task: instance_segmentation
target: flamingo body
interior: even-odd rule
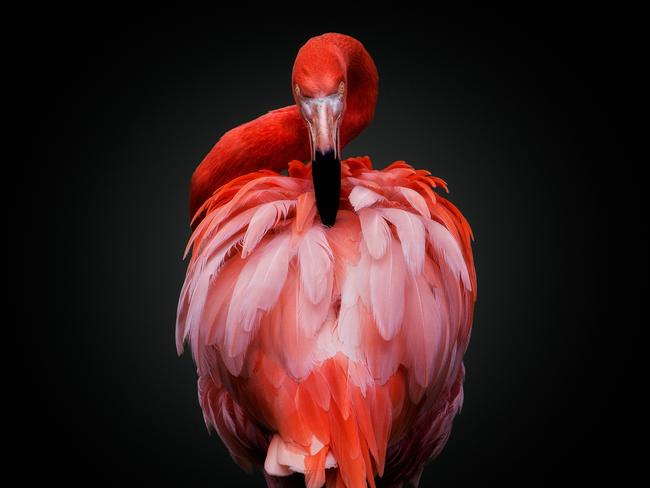
[[[425,464],[439,453],[450,434],[453,418],[462,406],[463,356],[469,340],[476,289],[469,225],[455,206],[432,190],[436,187],[447,188],[443,181],[399,161],[382,170],[374,170],[369,157],[342,160],[338,215],[334,226],[324,226],[319,217],[311,166],[295,159],[288,164],[288,177],[268,168],[236,175],[205,198],[194,201],[195,228],[187,248],[191,258],[179,303],[176,338],[179,354],[187,340],[198,368],[199,401],[208,427],[216,430],[240,466],[262,465],[269,486],[285,486],[293,473],[303,473],[306,487],[374,487],[376,476],[392,487],[417,482]],[[289,138],[306,160],[308,150],[293,133]],[[217,178],[204,168],[205,181]],[[307,137],[305,130],[295,127],[298,134]]]

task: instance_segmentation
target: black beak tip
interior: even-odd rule
[[[312,174],[317,208],[322,222],[325,226],[332,227],[335,223],[339,206],[341,183],[341,172],[340,161],[332,150],[325,153],[316,150],[314,161],[312,163]]]
[[[335,213],[328,214],[319,212],[320,216],[322,222],[325,226],[330,227],[334,226],[336,219],[338,209],[337,209],[333,212]]]

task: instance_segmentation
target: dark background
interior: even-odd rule
[[[466,360],[465,404],[445,451],[424,473],[421,486],[470,486],[477,482],[493,482],[508,486],[571,480],[582,481],[602,475],[596,460],[603,450],[602,396],[596,385],[609,381],[594,350],[600,333],[598,326],[601,270],[593,261],[601,250],[593,235],[602,204],[599,186],[610,181],[596,168],[614,127],[603,92],[616,59],[617,20],[582,10],[439,13],[389,11],[358,15],[331,5],[320,12],[267,10],[242,12],[157,10],[146,12],[101,10],[78,21],[79,12],[45,11],[24,35],[34,41],[23,66],[31,96],[30,127],[34,127],[29,169],[39,189],[35,198],[39,237],[24,236],[46,256],[35,290],[43,297],[29,312],[39,323],[36,342],[45,349],[28,360],[39,371],[28,380],[37,439],[29,449],[39,454],[38,470],[47,476],[113,482],[175,482],[190,486],[263,486],[261,474],[245,475],[231,460],[215,434],[207,435],[196,396],[195,371],[189,353],[178,359],[174,346],[175,310],[186,264],[180,260],[188,234],[188,182],[193,170],[224,131],[291,101],[290,70],[297,50],[309,37],[332,30],[360,38],[374,58],[380,72],[380,95],[374,123],[343,152],[347,156],[368,154],[380,168],[400,158],[447,180],[451,197],[472,224],[479,285],[473,336]]]

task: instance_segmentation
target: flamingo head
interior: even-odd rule
[[[292,79],[294,97],[302,118],[308,130],[310,141],[312,165],[312,174],[317,207],[322,223],[328,226],[334,225],[339,206],[340,192],[340,127],[346,104],[346,66],[339,51],[329,44],[320,43],[316,37],[306,44],[299,52],[294,65]]]

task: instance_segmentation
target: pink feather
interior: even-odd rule
[[[390,230],[380,212],[376,210],[368,208],[364,208],[358,212],[365,244],[371,256],[376,259],[380,259],[386,252],[391,240]]]
[[[381,202],[385,202],[386,200],[383,196],[363,186],[355,186],[350,193],[348,199],[356,212],[364,208],[369,207]]]
[[[289,212],[296,204],[296,200],[278,200],[280,201],[269,202],[258,207],[249,222],[245,237],[244,238],[241,254],[244,259],[252,252],[264,236],[268,230],[277,225],[281,219],[286,219]]]
[[[406,344],[412,361],[412,370],[418,383],[422,386],[428,385],[433,374],[434,363],[440,352],[446,348],[443,339],[443,331],[447,325],[447,317],[443,318],[438,304],[431,289],[425,279],[421,275],[416,277],[409,277],[406,292],[405,322],[408,323]]]
[[[322,227],[314,225],[304,236],[299,246],[298,251],[300,274],[300,299],[298,303],[298,316],[307,337],[312,337],[324,322],[331,304],[331,298],[333,283],[333,255]]]
[[[310,191],[302,194],[297,198],[296,215],[294,225],[297,233],[301,233],[310,227],[316,215],[316,209],[314,192]]]
[[[399,330],[403,319],[405,295],[405,267],[403,257],[397,242],[391,241],[388,249],[381,259],[374,259],[369,270],[370,299],[373,316],[382,337],[386,340],[391,340]]]
[[[393,196],[402,201],[405,201],[422,216],[426,218],[430,218],[430,212],[425,200],[417,191],[404,187],[393,187],[394,192]]]
[[[225,345],[228,356],[232,357],[242,353],[247,344],[248,335],[256,328],[260,318],[260,312],[264,311],[268,312],[276,302],[286,279],[291,250],[288,245],[290,234],[286,233],[272,239],[264,248],[264,252],[255,253],[244,267],[237,281],[230,304],[226,326],[226,332]]]
[[[424,229],[421,218],[409,212],[403,210],[391,208],[381,209],[382,215],[392,224],[395,226],[400,242],[405,261],[409,271],[412,275],[421,273],[423,267],[426,243]]]
[[[472,288],[468,271],[467,264],[464,259],[460,246],[446,227],[436,221],[428,220],[424,222],[429,236],[429,241],[433,247],[439,259],[441,260],[451,269],[455,276],[460,278],[466,290],[471,292]]]
[[[326,285],[328,278],[332,271],[333,255],[322,227],[318,226],[314,226],[304,236],[299,246],[298,253],[300,268],[301,282],[307,298],[314,304],[320,303],[326,295]]]

